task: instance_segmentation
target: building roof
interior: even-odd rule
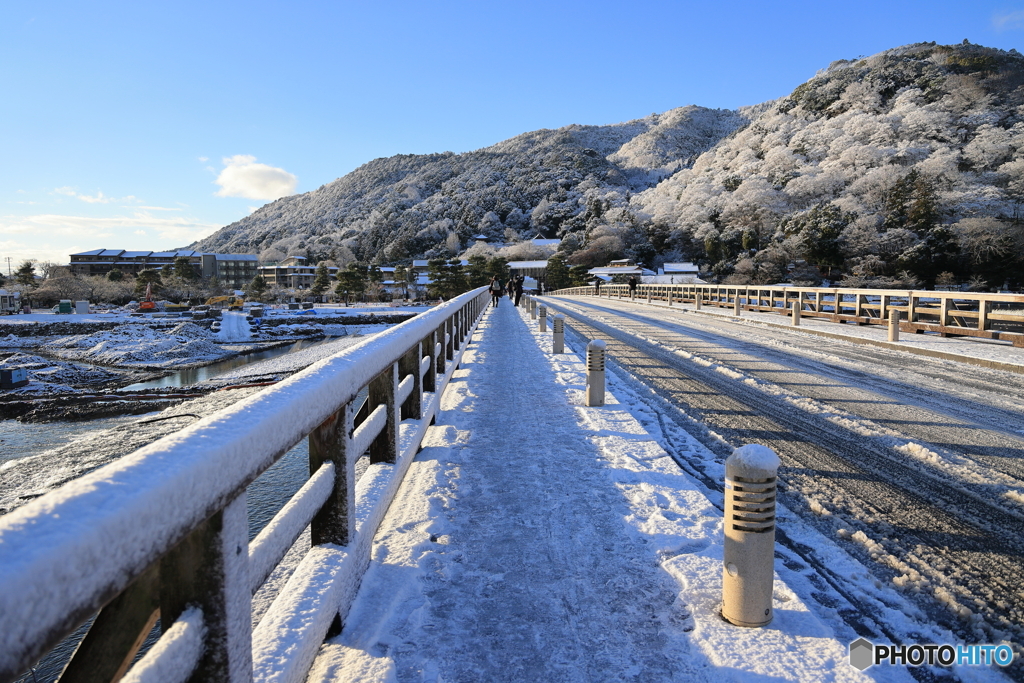
[[[514,261],[508,262],[508,266],[513,269],[547,268],[548,263],[546,260],[537,260],[533,261]]]
[[[587,272],[593,275],[622,275],[626,274],[633,275],[654,275],[655,273],[638,266],[608,266],[589,269]]]
[[[217,260],[253,261],[258,261],[258,257],[256,255],[246,254],[204,254],[213,256]]]
[[[665,263],[663,267],[663,271],[665,274],[688,273],[699,273],[699,267],[692,263],[688,262],[684,262],[680,263]]]
[[[554,239],[542,238],[538,236],[530,241],[532,243],[539,246],[543,246],[558,245],[561,243],[561,239]]]
[[[122,254],[125,250],[107,250],[105,249],[97,255],[102,256],[118,256]]]
[[[125,251],[119,256],[123,259],[134,258],[148,256],[153,252],[147,251]]]
[[[94,250],[72,254],[70,256],[96,256],[100,254],[105,251],[103,248]]]
[[[428,264],[428,260],[413,260],[412,262],[412,266],[415,267],[426,267],[430,264]]]

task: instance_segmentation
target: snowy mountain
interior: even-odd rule
[[[685,167],[729,133],[748,123],[741,113],[690,106],[630,122],[606,126],[569,126],[561,129],[530,132],[477,151],[462,154],[402,155],[372,161],[347,175],[312,192],[278,200],[195,244],[196,249],[237,253],[310,253],[317,260],[333,253],[336,260],[356,259],[385,262],[422,256],[446,255],[466,244],[472,234],[484,233],[504,240],[507,229],[524,236],[536,230],[550,236],[587,227],[579,218],[588,206],[608,194],[608,202],[621,203],[628,194],[643,189]]]
[[[299,252],[318,258],[388,262],[459,253],[477,233],[513,240],[534,232],[563,237],[562,251],[575,263],[599,265],[612,258],[631,257],[654,267],[667,260],[693,260],[715,277],[735,282],[770,282],[786,277],[793,261],[811,264],[790,278],[844,277],[849,285],[973,280],[979,286],[1024,282],[1024,229],[1019,221],[1024,194],[1024,55],[965,43],[951,46],[923,43],[896,48],[868,58],[837,61],[784,98],[735,111],[688,106],[622,124],[539,130],[466,154],[402,155],[374,161],[313,192],[278,200],[193,246],[198,249],[262,254],[268,258]]]

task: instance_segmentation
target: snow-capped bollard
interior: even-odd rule
[[[801,322],[801,305],[799,299],[792,302],[792,326],[800,326]]]
[[[530,304],[530,311],[531,319],[537,320],[537,302],[531,299]]]
[[[554,316],[552,323],[553,331],[552,352],[555,354],[560,354],[564,353],[564,315],[560,313]]]
[[[670,290],[668,293],[667,305],[672,307],[673,303],[673,292]]]
[[[898,310],[892,307],[889,312],[888,333],[888,342],[899,342],[899,320],[900,314]]]
[[[733,311],[734,316],[741,316],[741,310],[740,297],[738,291],[734,298]]]
[[[647,294],[647,304],[650,304],[652,299],[652,289],[648,289]]]
[[[544,304],[539,307],[539,328],[541,332],[547,332],[547,308]]]
[[[758,627],[771,623],[774,565],[775,521],[777,471],[781,461],[772,449],[760,445],[750,444],[736,449],[726,460],[725,499],[725,528],[722,617],[733,624],[746,627]]]
[[[695,310],[700,311],[702,307],[702,292],[695,292]]]
[[[586,379],[586,392],[587,406],[603,406],[605,399],[605,361],[606,343],[602,340],[594,339],[587,344],[586,359],[587,374]]]

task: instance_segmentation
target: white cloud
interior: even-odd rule
[[[8,255],[24,258],[42,258],[34,253],[48,248],[49,240],[57,240],[65,245],[56,247],[56,254],[46,254],[46,260],[68,263],[68,254],[84,250],[100,248],[130,248],[159,250],[181,247],[211,234],[222,226],[204,222],[182,215],[155,216],[145,211],[135,211],[133,215],[127,215],[96,218],[50,214],[0,217],[0,234],[18,237],[16,253]],[[148,237],[147,243],[139,244],[139,235]]]
[[[222,159],[225,166],[215,181],[221,188],[215,195],[223,197],[238,197],[251,199],[274,200],[294,193],[297,185],[297,177],[283,169],[256,162],[256,158],[249,155],[236,155]]]
[[[131,195],[121,198],[108,197],[104,195],[102,191],[97,191],[96,196],[85,195],[78,193],[76,189],[71,187],[66,186],[54,189],[52,193],[62,195],[73,197],[90,204],[124,203],[130,203],[139,201],[136,196]]]
[[[1015,11],[994,15],[992,22],[995,29],[1000,30],[1017,29],[1024,28],[1024,11]]]
[[[201,156],[197,159],[202,163],[206,163],[204,162],[208,161],[208,157],[202,156]]]

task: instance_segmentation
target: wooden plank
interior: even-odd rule
[[[159,562],[155,562],[138,577],[119,595],[100,611],[59,678],[60,683],[108,683],[119,680],[125,673],[159,617]]]
[[[355,461],[361,454],[349,453],[349,443],[352,427],[349,423],[350,409],[343,405],[339,410],[310,433],[308,438],[310,475],[315,474],[325,462],[332,462],[334,466],[334,484],[331,495],[314,517],[311,524],[311,541],[313,545],[331,543],[342,546],[350,545],[355,533]],[[363,405],[368,407],[368,401]]]

